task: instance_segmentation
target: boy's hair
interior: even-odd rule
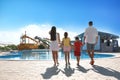
[[[79,40],[79,37],[75,37],[75,40]]]

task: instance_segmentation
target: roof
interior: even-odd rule
[[[118,37],[120,36],[109,33],[103,32],[98,31],[98,35],[100,35],[100,38],[109,39],[115,39],[120,38]],[[84,33],[80,33],[82,34],[76,35],[81,38],[84,36]]]

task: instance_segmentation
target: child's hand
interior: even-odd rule
[[[59,42],[59,47],[63,48],[62,47],[64,46],[60,43]]]
[[[81,43],[84,45],[85,45],[85,42]]]
[[[74,49],[74,47],[75,46],[71,45],[71,48]]]

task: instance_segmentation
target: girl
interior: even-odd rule
[[[68,38],[68,33],[66,31],[64,34],[64,37],[62,41],[63,49],[63,50],[65,54],[65,58],[66,66],[69,65],[70,65],[69,58],[69,54],[71,49],[71,45],[70,41],[71,43],[69,36]]]

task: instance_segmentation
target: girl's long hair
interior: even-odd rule
[[[66,37],[67,39],[68,34],[66,31],[64,34],[65,39]]]
[[[54,26],[52,26],[52,28],[50,32],[51,41],[55,41],[56,39],[56,27]]]

